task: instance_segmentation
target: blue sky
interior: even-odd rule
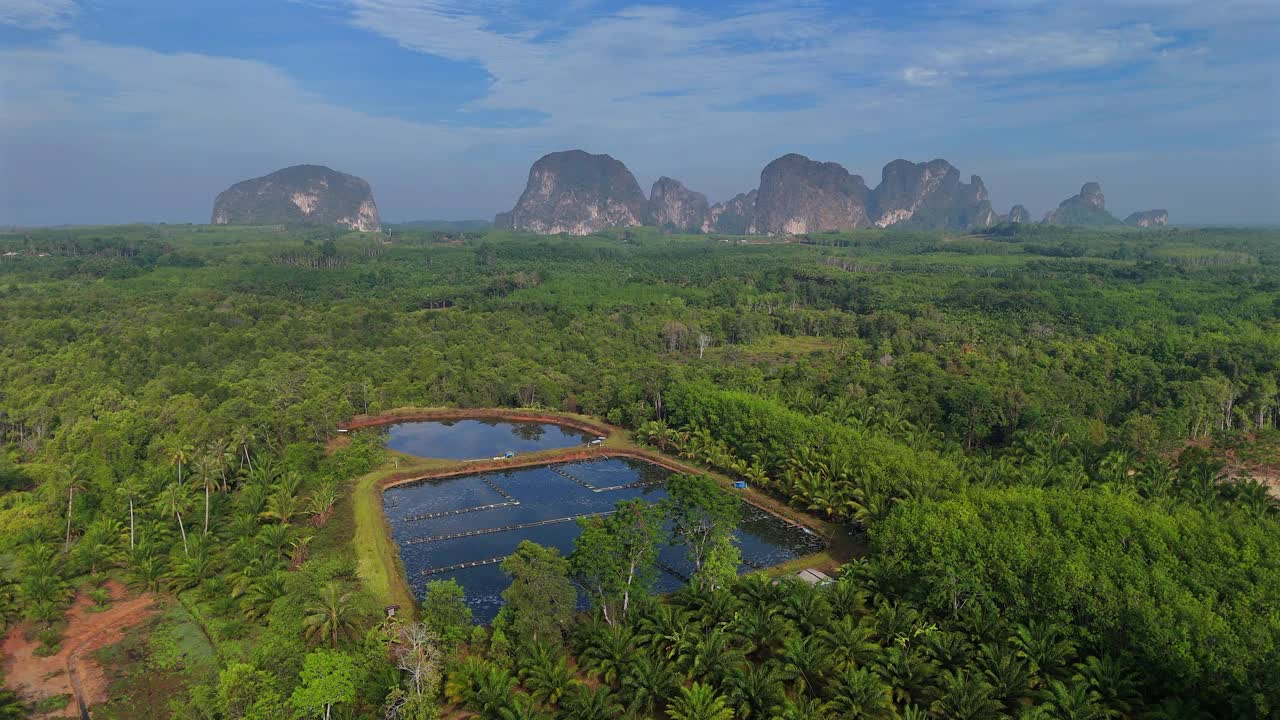
[[[231,183],[297,163],[321,163],[369,179],[385,219],[489,217],[515,203],[531,163],[546,152],[574,147],[611,154],[627,163],[644,187],[665,173],[718,201],[752,188],[768,160],[790,151],[840,163],[875,185],[882,165],[898,157],[919,161],[940,157],[985,180],[998,211],[1022,202],[1038,217],[1089,179],[1101,181],[1113,213],[1167,206],[1174,222],[1280,222],[1280,3],[1256,0],[1078,0],[1063,3],[1020,0],[777,3],[470,0],[0,0],[0,225],[136,221],[207,222],[213,197]]]

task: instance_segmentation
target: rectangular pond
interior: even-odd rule
[[[490,458],[509,452],[522,453],[570,447],[587,443],[595,437],[591,434],[552,423],[515,421],[492,419],[462,419],[458,420],[408,421],[388,425],[386,447],[418,457],[470,460]]]
[[[638,498],[653,504],[667,497],[663,484],[670,471],[652,464],[623,457],[474,474],[408,484],[387,489],[383,496],[384,507],[412,589],[420,598],[428,580],[455,578],[464,588],[476,622],[491,622],[501,605],[500,594],[509,583],[496,561],[511,553],[524,539],[559,548],[567,557],[579,532],[577,517],[612,511],[617,501]],[[815,534],[744,502],[741,522],[735,532],[743,558],[742,570],[763,568],[821,550],[823,543]],[[660,546],[658,592],[677,590],[693,571],[682,546]]]

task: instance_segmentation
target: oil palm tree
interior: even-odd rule
[[[615,720],[620,710],[619,704],[612,691],[606,686],[594,688],[584,685],[578,685],[566,697],[564,701],[561,716],[567,720]]]
[[[534,699],[550,707],[556,707],[564,695],[576,683],[570,670],[565,655],[558,649],[543,643],[538,643],[531,647],[528,660],[524,664],[519,673],[522,683],[530,692]]]
[[[1016,626],[1011,641],[1020,656],[1027,658],[1033,672],[1046,676],[1052,675],[1062,668],[1075,652],[1074,646],[1067,640],[1063,638],[1057,625],[1053,622],[1032,620],[1029,624],[1020,624]]]
[[[475,710],[488,717],[498,717],[503,709],[510,708],[516,682],[507,670],[494,666],[490,666],[487,671],[476,678],[472,697],[468,705],[470,709]]]
[[[680,688],[679,694],[673,697],[668,709],[668,714],[671,720],[732,720],[734,715],[725,698],[716,692],[712,686],[695,681],[691,686]]]
[[[955,671],[947,670],[942,673],[942,695],[932,703],[931,708],[935,714],[948,720],[985,720],[998,716],[1003,707],[995,697],[991,685],[980,675],[965,669],[960,669]]]
[[[782,671],[784,678],[793,681],[796,691],[814,696],[818,693],[820,680],[829,666],[830,659],[825,650],[815,638],[802,635],[794,635],[784,642],[780,658],[782,662]]]
[[[651,717],[663,707],[678,685],[678,680],[670,665],[665,661],[650,654],[643,654],[630,664],[621,684],[621,695],[628,700],[628,711],[639,717]]]
[[[1016,709],[1027,698],[1031,695],[1033,679],[1027,660],[1005,644],[983,644],[979,650],[978,664],[987,680],[992,686],[995,694],[1010,711]]]
[[[304,619],[305,637],[310,643],[321,637],[329,641],[332,649],[337,650],[339,637],[353,635],[357,632],[357,624],[358,612],[352,601],[354,595],[339,582],[331,581],[322,588],[315,602],[306,609],[307,614]]]
[[[499,709],[498,714],[499,720],[552,720],[552,715],[539,709],[532,698],[526,695],[518,694],[513,694],[508,705]]]
[[[729,703],[740,720],[764,720],[772,717],[785,699],[782,681],[775,664],[771,663],[751,663],[734,668],[729,675],[727,683]]]
[[[894,707],[891,701],[891,690],[868,666],[856,669],[847,669],[840,673],[835,683],[831,703],[838,717],[849,720],[878,720],[894,717]]]
[[[1130,663],[1123,659],[1105,653],[1102,657],[1090,656],[1083,661],[1075,665],[1076,679],[1086,682],[1091,689],[1098,693],[1098,701],[1113,714],[1119,717],[1128,717],[1142,700],[1138,690],[1137,678]]]
[[[886,649],[875,665],[875,670],[891,687],[893,700],[905,705],[914,702],[926,704],[933,699],[932,682],[938,667],[916,650],[895,646]]]
[[[1044,702],[1054,708],[1057,720],[1105,720],[1112,715],[1100,702],[1101,696],[1089,686],[1088,682],[1081,679],[1065,682],[1057,680],[1051,681],[1042,694]]]
[[[636,657],[634,636],[627,626],[610,626],[602,631],[593,633],[590,642],[580,655],[580,661],[589,675],[598,677],[605,684],[616,689],[626,669],[627,664]]]

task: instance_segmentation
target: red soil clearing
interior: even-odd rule
[[[72,677],[72,672],[78,681],[83,699],[88,706],[108,700],[108,681],[103,668],[90,656],[95,650],[114,644],[123,639],[127,630],[139,624],[153,614],[153,596],[146,594],[128,598],[124,587],[114,580],[106,584],[113,600],[108,609],[94,613],[88,612],[91,602],[85,594],[78,596],[66,616],[68,624],[58,653],[45,658],[34,654],[39,642],[25,639],[22,626],[13,628],[0,644],[6,684],[31,703],[63,693],[73,698],[64,710],[50,714],[55,717],[79,717]]]

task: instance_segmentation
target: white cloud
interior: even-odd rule
[[[78,9],[74,0],[0,0],[0,24],[7,24],[30,30],[58,29],[64,27],[76,14]]]

